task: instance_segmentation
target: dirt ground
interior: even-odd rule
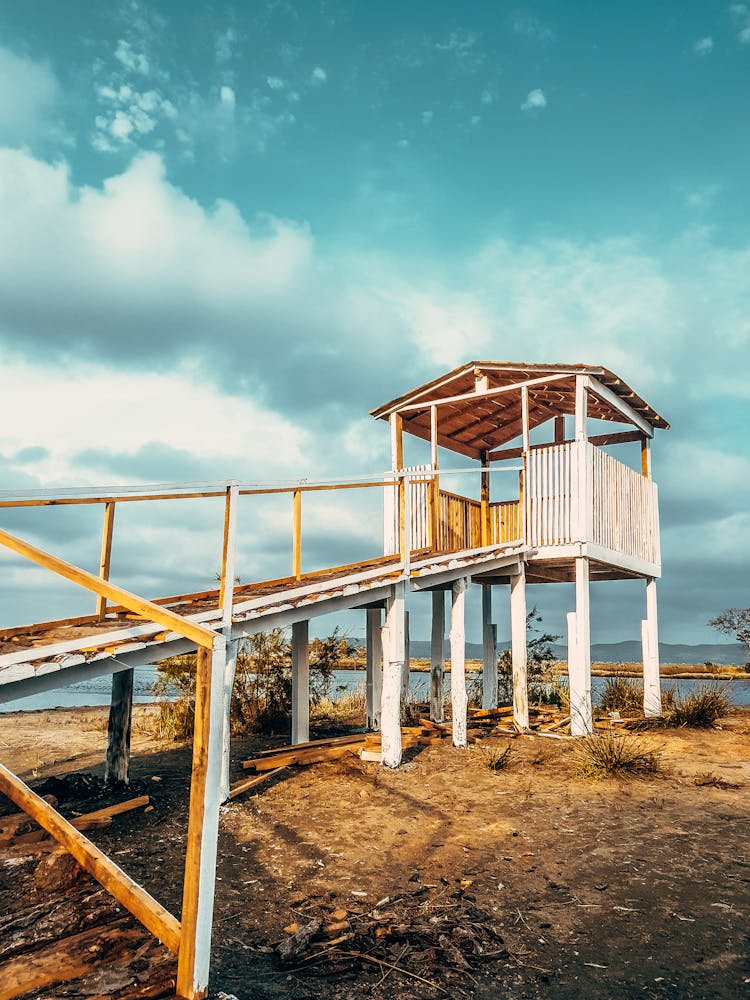
[[[644,734],[643,741],[662,752],[663,773],[640,780],[585,781],[575,776],[571,759],[572,741],[515,738],[510,766],[496,773],[486,767],[478,750],[459,751],[444,743],[407,752],[402,769],[392,772],[354,757],[290,770],[222,809],[211,990],[244,998],[424,997],[597,998],[628,997],[731,998],[750,995],[750,711],[736,712],[717,731],[661,730]],[[467,906],[489,918],[501,943],[492,959],[473,964],[459,979],[441,980],[441,969],[418,964],[395,938],[389,962],[420,975],[421,981],[386,966],[325,957],[283,969],[273,949],[289,923],[340,908],[351,916],[392,909],[395,923],[403,917],[400,900],[413,898],[465,912]],[[127,814],[88,835],[175,913],[179,913],[191,750],[162,744],[149,733],[147,707],[135,707],[133,785],[152,794],[153,811]],[[74,771],[101,774],[106,738],[105,709],[60,710],[0,716],[0,760],[32,783]],[[20,904],[27,873],[17,864],[10,870],[0,866],[0,916]],[[272,742],[235,741],[235,778],[242,774],[239,761]],[[67,813],[86,804],[74,799],[61,805]],[[483,741],[502,748],[509,740],[494,736]]]

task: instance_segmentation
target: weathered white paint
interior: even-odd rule
[[[527,629],[526,582],[525,565],[522,563],[517,574],[510,577],[511,645],[513,689],[513,712],[514,724],[523,729],[527,729],[529,725],[527,664]]]
[[[394,768],[399,766],[402,758],[401,729],[400,719],[403,662],[405,643],[405,582],[399,582],[393,585],[392,591],[386,601],[384,640],[383,682],[381,704],[381,736],[382,760],[384,765]]]
[[[569,657],[569,678],[571,733],[575,736],[585,735],[593,731],[591,695],[591,658],[590,635],[589,582],[589,563],[587,558],[576,558],[575,563],[576,610],[575,617],[575,643],[574,658]]]
[[[370,730],[380,730],[380,719],[383,669],[382,657],[383,651],[382,640],[381,609],[367,609],[366,614],[366,727]]]
[[[210,683],[207,693],[209,700],[209,729],[205,743],[206,775],[200,830],[188,828],[188,849],[191,841],[197,838],[200,844],[200,861],[196,884],[191,886],[191,891],[197,892],[197,907],[194,950],[192,968],[185,969],[178,955],[178,982],[189,981],[191,989],[186,995],[200,997],[207,993],[208,986],[216,871],[222,761],[224,664],[226,653],[226,639],[222,634],[214,637],[211,655]]]
[[[463,748],[467,747],[467,715],[468,703],[465,673],[465,596],[469,581],[465,576],[453,582],[452,593],[451,622],[450,633],[451,665],[452,738],[454,747]]]
[[[644,693],[644,713],[646,717],[658,717],[662,711],[660,680],[660,666],[658,644],[658,628],[656,582],[655,578],[646,578],[646,603],[647,613],[642,625]]]
[[[227,644],[224,672],[223,697],[222,755],[220,799],[223,803],[229,796],[230,785],[231,743],[231,699],[233,691],[239,645],[239,640],[230,640]]]
[[[220,585],[220,595],[222,599],[222,627],[226,629],[230,628],[232,623],[232,613],[235,576],[236,531],[239,488],[236,482],[231,482],[228,486],[225,507],[225,518],[222,557],[222,571]]]
[[[309,673],[309,620],[295,622],[292,627],[292,733],[291,740],[292,744],[307,742],[309,738],[309,708],[310,696]]]
[[[497,707],[498,686],[497,681],[496,628],[492,623],[492,589],[490,584],[482,584],[482,640],[483,644],[482,691],[482,707],[488,709]]]
[[[443,590],[434,590],[432,594],[432,617],[431,640],[430,677],[430,719],[435,722],[444,722],[444,646],[445,624],[445,595]]]

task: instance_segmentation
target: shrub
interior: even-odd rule
[[[535,606],[528,612],[526,620],[527,634],[527,667],[529,702],[537,704],[552,704],[562,707],[565,697],[563,686],[555,673],[556,658],[552,646],[561,636],[543,632],[536,626],[543,621]],[[513,700],[512,651],[508,649],[502,652],[498,660],[498,701],[500,705],[511,704]]]
[[[710,728],[721,718],[727,714],[731,706],[731,702],[727,692],[727,685],[705,684],[693,692],[683,695],[672,693],[665,715],[667,723],[673,726],[699,728]]]
[[[497,771],[505,769],[511,762],[514,756],[514,751],[512,746],[508,743],[504,748],[489,746],[480,744],[475,747],[474,752],[482,765],[493,771]]]
[[[623,676],[608,677],[600,699],[600,706],[602,710],[609,712],[615,711],[629,713],[642,711],[643,705],[643,682],[636,679]]]
[[[655,773],[660,770],[660,752],[645,748],[637,737],[608,733],[595,733],[577,740],[573,753],[573,761],[577,773],[583,778],[600,778],[612,776],[637,777]]]

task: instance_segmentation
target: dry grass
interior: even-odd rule
[[[340,693],[338,697],[324,697],[311,704],[311,721],[317,723],[350,723],[363,724],[366,708],[366,700],[365,685],[361,684],[351,692]]]
[[[618,675],[607,679],[605,687],[600,699],[600,705],[601,709],[608,712],[617,711],[628,714],[641,712],[643,708],[643,685],[642,681],[624,676]]]
[[[481,765],[493,771],[499,771],[507,768],[514,758],[514,750],[510,743],[503,748],[479,744],[474,749],[474,753]]]
[[[638,737],[621,735],[612,733],[595,733],[578,740],[572,754],[573,764],[578,775],[585,778],[624,777],[641,777],[657,773],[661,768],[659,751],[647,748]]]
[[[713,684],[706,684],[690,694],[680,695],[671,690],[665,693],[665,720],[667,724],[676,727],[709,728],[716,724],[718,720],[727,715],[731,707],[731,701],[727,692],[727,685]]]

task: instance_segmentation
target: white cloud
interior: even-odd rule
[[[700,56],[704,56],[708,55],[713,51],[714,45],[714,41],[709,35],[696,41],[692,47],[694,53]]]
[[[233,112],[236,105],[236,96],[233,88],[225,85],[220,88],[220,104],[229,111]]]
[[[492,94],[487,88],[481,92],[480,96],[480,100],[483,105],[488,105],[492,104],[494,99]]]
[[[729,11],[732,22],[737,32],[737,36],[739,41],[744,44],[750,44],[750,8],[744,3],[731,5]]]
[[[127,69],[145,76],[149,75],[151,70],[150,64],[147,57],[144,53],[135,51],[130,43],[123,39],[118,41],[114,54],[116,59]]]
[[[544,93],[541,89],[533,89],[528,94],[521,106],[521,110],[526,112],[536,110],[540,110],[546,108],[547,104],[547,100]]]
[[[325,83],[328,78],[326,70],[318,65],[313,70],[311,74],[311,83],[319,85]]]
[[[232,61],[235,47],[239,39],[239,34],[231,27],[216,35],[215,46],[216,61],[218,65],[222,66]]]
[[[433,120],[434,116],[434,112],[431,110],[426,110],[421,113],[421,121],[423,125],[427,126],[431,124]]]
[[[18,55],[6,48],[0,47],[0,142],[19,144],[44,138],[52,126],[52,117],[60,97],[60,89],[57,79],[49,66]]]
[[[522,13],[516,13],[511,18],[511,27],[515,34],[529,38],[541,43],[548,43],[553,37],[553,33],[549,27],[539,20],[536,16]]]
[[[284,80],[277,76],[268,76],[266,80],[268,87],[272,90],[278,90],[283,89],[284,85]]]

